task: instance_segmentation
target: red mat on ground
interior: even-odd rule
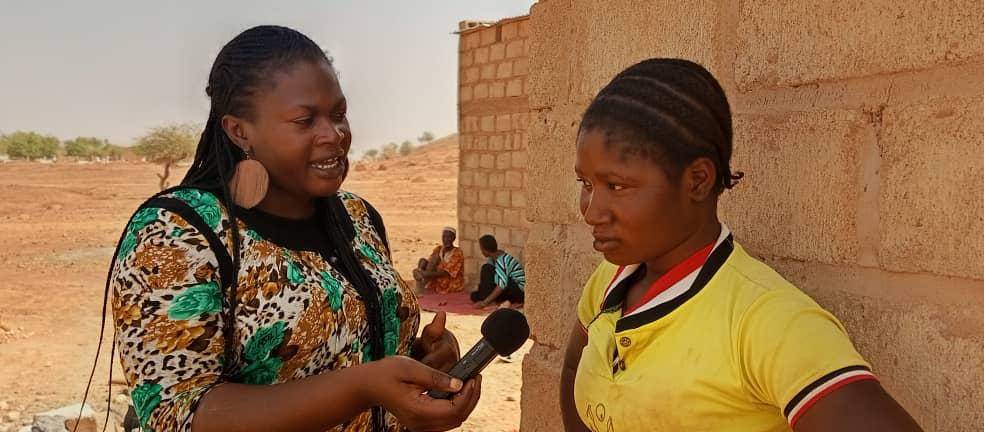
[[[432,293],[418,294],[418,299],[421,309],[432,312],[436,312],[443,311],[449,313],[468,315],[486,315],[495,309],[493,308],[482,310],[476,309],[470,300],[468,292],[461,292],[457,293],[442,294]]]

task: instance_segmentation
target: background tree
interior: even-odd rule
[[[160,181],[159,186],[163,191],[168,185],[167,180],[170,174],[171,167],[180,162],[194,156],[201,129],[191,124],[172,124],[151,129],[149,133],[139,139],[134,149],[138,155],[144,157],[149,161],[163,166],[163,173],[158,175]]]
[[[425,131],[416,139],[423,145],[425,145],[435,139],[434,134],[429,131]]]
[[[396,156],[400,147],[394,142],[390,143],[385,145],[382,149],[382,159],[390,159]]]
[[[79,137],[64,142],[65,155],[79,158],[94,159],[109,156],[109,147],[111,146],[107,140],[90,137]]]
[[[414,147],[411,141],[407,140],[406,140],[400,145],[399,149],[399,153],[404,156],[408,155],[413,152],[414,148]]]
[[[61,142],[54,136],[43,135],[33,132],[18,131],[4,137],[4,143],[0,147],[6,147],[6,152],[11,158],[32,160],[46,158],[53,158],[57,156]]]
[[[370,149],[365,151],[363,155],[363,159],[368,160],[372,160],[376,159],[379,155],[379,150],[375,149]]]

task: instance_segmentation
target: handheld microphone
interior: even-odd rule
[[[530,335],[529,325],[524,315],[517,310],[504,308],[496,310],[486,318],[481,327],[482,338],[458,361],[448,373],[452,377],[460,379],[464,382],[474,377],[490,363],[497,355],[502,356],[510,355],[523,345]],[[452,393],[431,390],[427,392],[430,397],[440,399],[451,399]]]

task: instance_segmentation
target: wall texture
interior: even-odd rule
[[[542,0],[532,7],[529,23],[529,139],[535,145],[512,151],[525,159],[525,216],[529,223],[527,308],[536,343],[524,362],[523,431],[561,431],[558,403],[559,368],[580,287],[600,258],[592,251],[589,231],[576,211],[577,186],[572,175],[574,142],[579,116],[595,92],[620,70],[641,59],[662,56],[686,57],[705,64],[721,81],[729,94],[735,118],[735,168],[746,172],[746,179],[723,199],[722,214],[740,242],[841,318],[862,353],[872,362],[883,383],[928,431],[984,431],[984,120],[984,1],[875,0],[864,2],[806,0],[636,1]],[[478,148],[480,137],[500,136],[491,125],[494,104],[468,105],[478,94],[467,65],[479,62],[476,49],[501,41],[505,31],[496,27],[463,36],[462,132],[472,147],[463,150],[461,213],[467,239],[483,226],[471,208],[493,209],[494,198],[481,199],[476,172],[492,175],[502,172],[472,155],[507,151]],[[515,128],[514,116],[500,123]],[[517,103],[511,114],[525,113]]]
[[[529,16],[524,16],[491,23],[461,22],[460,27],[459,52],[459,114],[460,158],[458,207],[460,244],[465,256],[465,276],[470,286],[476,283],[478,270],[483,260],[477,241],[484,233],[496,236],[500,248],[523,260],[529,225],[526,214],[528,128],[530,119],[528,96],[528,51]]]

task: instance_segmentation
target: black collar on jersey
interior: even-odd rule
[[[724,264],[734,250],[733,235],[729,234],[710,254],[702,267],[692,285],[686,291],[670,300],[644,311],[619,319],[614,330],[618,332],[634,329],[655,321],[670,313],[700,292],[703,288]],[[621,308],[630,287],[644,274],[636,268],[636,271],[618,283],[605,298],[601,307],[601,311],[613,311]]]

